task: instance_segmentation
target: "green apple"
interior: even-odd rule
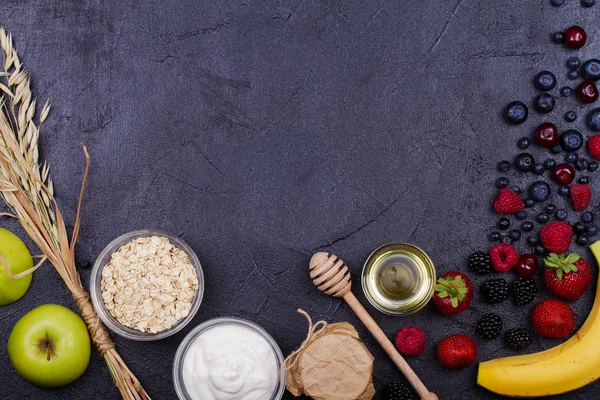
[[[91,343],[85,322],[74,312],[63,306],[54,304],[47,304],[36,308],[25,315],[16,323],[9,337],[7,349],[11,361],[18,374],[26,380],[41,387],[54,388],[69,384],[81,376],[88,366],[91,353]]]
[[[33,267],[33,259],[28,249],[21,239],[6,229],[0,228],[0,254],[5,260],[12,275],[17,274]],[[8,305],[15,302],[21,298],[28,290],[32,280],[32,274],[29,274],[19,279],[13,279],[9,278],[3,265],[0,263],[0,306]]]

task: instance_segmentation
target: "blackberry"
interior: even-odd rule
[[[492,267],[489,255],[482,251],[478,251],[470,255],[469,261],[469,269],[476,274],[486,274],[492,272]]]
[[[522,306],[531,303],[535,299],[537,292],[537,285],[534,279],[527,279],[520,277],[514,281],[513,286],[513,292],[517,305]]]
[[[386,387],[384,399],[389,400],[410,400],[414,399],[413,395],[408,386],[401,382],[393,381]]]
[[[508,283],[505,279],[501,278],[487,280],[482,286],[482,291],[484,295],[487,299],[492,304],[501,302],[507,299],[510,295],[510,291]]]
[[[509,348],[515,350],[522,350],[528,347],[531,343],[531,336],[529,330],[522,328],[514,328],[507,331],[505,337],[506,343]]]
[[[476,331],[482,336],[487,339],[495,339],[500,335],[503,328],[503,323],[501,317],[494,313],[488,313],[483,316],[477,324]]]

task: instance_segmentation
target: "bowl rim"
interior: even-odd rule
[[[184,338],[179,345],[174,357],[172,374],[173,382],[178,399],[183,400],[191,400],[183,382],[183,366],[187,352],[192,344],[198,337],[201,334],[215,327],[233,324],[242,326],[250,329],[257,333],[266,340],[273,350],[278,364],[278,379],[277,384],[270,398],[265,400],[281,400],[286,389],[286,371],[284,367],[284,357],[280,347],[273,337],[262,327],[256,323],[239,317],[218,317],[204,321],[193,328]]]
[[[145,229],[128,232],[119,236],[106,245],[95,260],[90,276],[90,294],[93,306],[103,323],[113,332],[122,337],[133,340],[140,341],[154,341],[166,338],[173,335],[183,329],[194,317],[197,313],[203,300],[205,290],[204,285],[205,281],[202,266],[196,254],[186,242],[180,238],[165,232],[157,230]],[[143,332],[125,326],[116,320],[105,307],[104,302],[101,296],[102,291],[98,279],[107,263],[109,257],[122,246],[140,237],[150,237],[152,236],[165,237],[176,247],[185,252],[188,256],[196,272],[199,284],[189,313],[186,317],[181,319],[174,325],[170,328],[159,332],[155,334]]]
[[[361,284],[363,292],[370,304],[379,311],[387,315],[394,316],[407,316],[415,313],[425,307],[431,298],[437,278],[436,270],[433,261],[427,253],[420,247],[411,243],[397,241],[383,244],[372,251],[365,261],[361,273]],[[391,310],[384,307],[376,301],[368,287],[366,282],[367,278],[367,268],[372,259],[380,252],[389,247],[395,247],[412,248],[422,255],[426,265],[426,268],[430,270],[432,274],[432,278],[427,293],[416,307],[413,308],[406,311]]]

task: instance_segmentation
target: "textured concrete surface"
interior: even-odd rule
[[[106,244],[119,234],[141,228],[156,228],[182,236],[197,252],[206,272],[206,297],[199,313],[186,330],[169,339],[153,343],[138,343],[114,337],[120,353],[154,399],[175,399],[171,376],[172,360],[178,343],[194,325],[212,317],[232,315],[250,319],[267,328],[286,354],[297,347],[307,333],[304,319],[294,311],[300,306],[316,318],[353,323],[376,358],[374,381],[378,389],[401,375],[345,305],[316,291],[308,278],[307,263],[314,250],[331,250],[347,261],[356,277],[370,251],[388,241],[411,241],[431,254],[439,272],[457,268],[465,270],[467,257],[473,250],[489,248],[484,235],[496,221],[490,210],[496,161],[516,155],[515,139],[529,133],[543,118],[535,114],[521,127],[511,127],[502,122],[500,109],[514,98],[529,102],[536,93],[531,84],[533,75],[544,68],[556,72],[560,86],[567,84],[564,60],[572,53],[548,40],[550,33],[577,22],[589,30],[590,42],[579,54],[584,57],[598,56],[597,19],[600,7],[585,10],[574,0],[561,9],[552,8],[547,0],[348,1],[328,0],[228,1],[4,0],[0,14],[0,23],[13,33],[39,99],[51,98],[54,109],[41,137],[43,155],[49,160],[60,204],[67,219],[73,220],[84,160],[79,143],[86,142],[93,158],[78,253],[83,281],[87,282],[90,264]],[[505,304],[491,307],[477,298],[471,308],[455,318],[443,317],[431,305],[409,318],[389,318],[368,307],[389,336],[408,323],[424,327],[429,338],[426,353],[409,362],[427,385],[443,399],[497,398],[475,385],[476,366],[457,372],[445,371],[436,360],[435,346],[447,333],[473,333],[474,321],[491,309],[503,315],[508,328],[527,324],[529,308]],[[3,344],[0,348],[0,397],[7,399],[118,399],[118,395],[103,361],[96,352],[83,378],[60,390],[42,390],[27,383],[15,375]],[[30,293],[16,304],[0,309],[0,343],[5,343],[13,325],[25,312],[42,303],[54,302],[74,307],[68,292],[50,265],[36,272]],[[479,344],[479,360],[512,354],[497,340]],[[579,325],[583,322],[591,306],[593,290],[573,305]],[[574,99],[559,102],[556,111],[547,118],[563,126],[562,114],[570,108],[581,109]],[[598,383],[559,399],[594,399]],[[559,342],[539,339],[529,349],[536,352]],[[2,219],[0,225],[23,233],[13,221]],[[356,279],[354,292],[365,302]]]

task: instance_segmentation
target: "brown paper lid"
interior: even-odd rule
[[[305,393],[314,399],[321,400],[356,400],[371,399],[374,393],[372,382],[373,358],[360,340],[354,328],[346,323],[328,325],[326,333],[314,340],[303,352],[299,362],[299,373]]]

